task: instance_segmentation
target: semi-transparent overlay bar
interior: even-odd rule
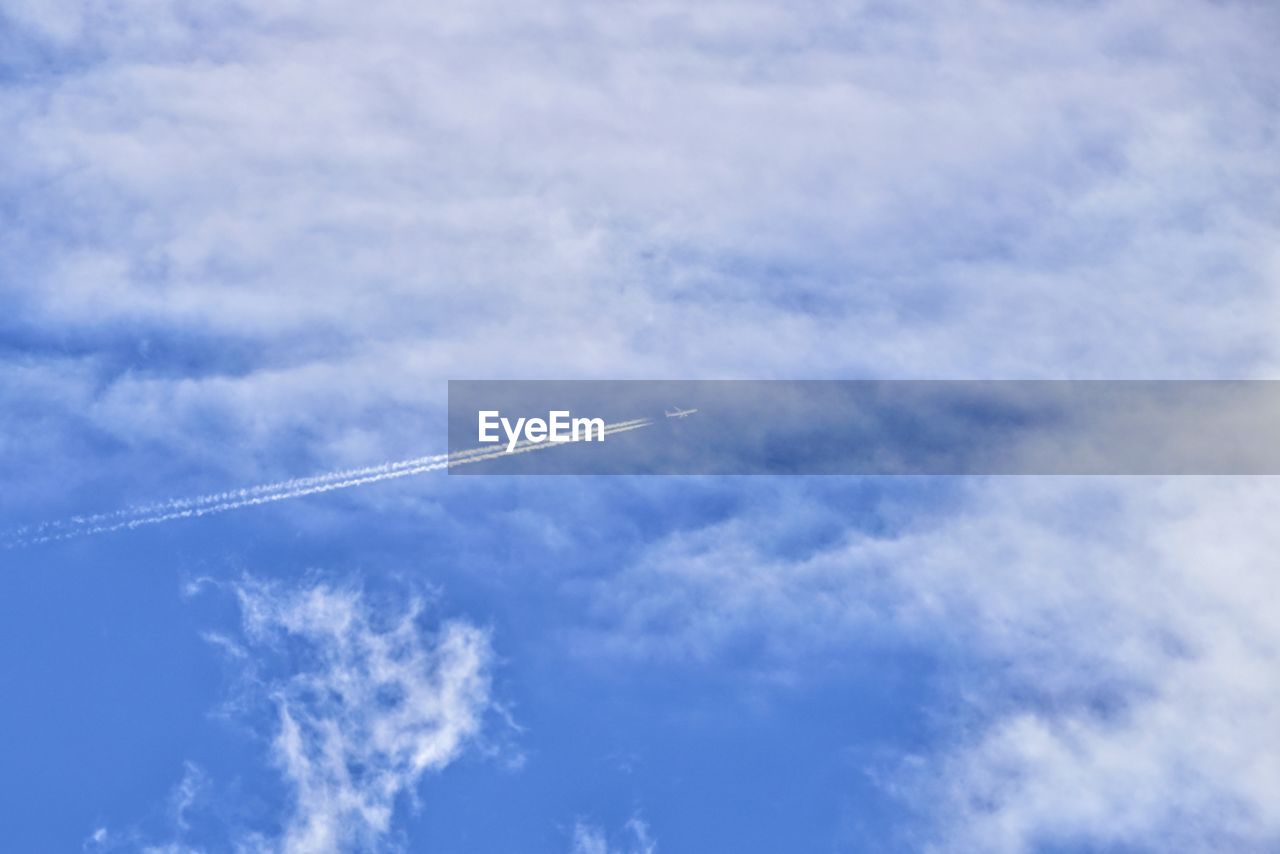
[[[448,382],[450,474],[482,475],[549,474],[852,474],[859,475],[1092,474],[1159,475],[1280,474],[1280,381],[548,381],[464,381]]]

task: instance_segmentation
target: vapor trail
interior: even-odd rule
[[[439,454],[303,478],[299,478],[203,496],[173,499],[142,507],[85,517],[71,517],[79,523],[50,523],[33,530],[48,530],[51,526],[75,524],[71,529],[10,542],[5,548],[29,545],[106,533],[185,518],[191,518],[383,481],[523,453],[557,447],[558,443],[524,441],[511,449],[476,448],[449,454]],[[646,417],[604,426],[603,435],[611,435],[650,426],[653,422]]]
[[[37,534],[50,530],[96,526],[115,520],[152,515],[165,511],[226,502],[263,494],[287,491],[327,482],[347,479],[447,460],[449,454],[437,454],[412,459],[294,479],[194,497],[174,498],[146,505],[134,506],[111,512],[86,516],[73,516],[65,519],[44,522],[37,525],[17,529],[9,535]]]
[[[326,483],[349,480],[406,469],[418,469],[422,466],[449,460],[461,460],[473,455],[491,453],[491,448],[476,448],[449,454],[436,454],[353,469],[341,470],[303,478],[296,478],[234,490],[192,497],[174,498],[152,504],[130,507],[108,513],[71,517],[17,529],[6,534],[8,540],[28,540],[32,534],[44,535],[29,542],[39,542],[68,538],[44,533],[50,531],[67,531],[69,536],[78,536],[86,531],[104,528],[119,529],[117,522],[163,514],[169,512],[239,501],[249,498],[282,492],[290,492]],[[645,419],[634,419],[613,425],[606,425],[606,430],[629,425]],[[517,448],[531,443],[526,440],[518,443]]]
[[[134,506],[111,512],[86,516],[74,516],[15,529],[6,535],[11,539],[52,530],[90,528],[105,525],[113,521],[149,516],[165,512],[236,501],[247,498],[280,492],[287,492],[320,484],[358,478],[431,464],[490,452],[490,448],[477,448],[450,454],[436,454],[353,469],[342,470],[301,478],[297,478],[201,496],[174,498],[146,505]],[[633,422],[620,422],[617,427]]]

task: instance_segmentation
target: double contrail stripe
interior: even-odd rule
[[[177,498],[154,504],[94,516],[76,517],[27,529],[38,536],[22,537],[23,529],[13,533],[16,537],[7,547],[36,544],[106,533],[187,518],[191,518],[342,489],[524,453],[556,447],[563,443],[537,442],[523,440],[511,449],[475,448],[448,454],[438,454],[362,468],[334,472],[190,498]],[[648,417],[605,425],[603,435],[611,435],[650,426],[653,422]]]

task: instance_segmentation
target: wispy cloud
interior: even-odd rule
[[[235,650],[230,663],[240,675],[240,693],[228,705],[270,744],[270,762],[280,773],[288,796],[277,827],[222,827],[229,847],[264,854],[307,854],[355,850],[381,850],[388,842],[397,805],[416,802],[416,786],[424,775],[446,768],[478,737],[491,704],[490,677],[493,655],[487,632],[459,619],[427,627],[424,601],[416,596],[389,607],[375,607],[358,588],[319,582],[284,583],[245,578],[234,585],[244,623],[235,642],[219,636],[219,646]],[[194,852],[206,849],[205,836],[193,834],[191,818],[215,809],[224,795],[202,769],[189,762],[169,798],[168,840],[159,842],[137,827],[116,831],[101,826],[85,842],[86,851],[142,850],[160,852]]]
[[[626,822],[623,830],[612,845],[602,826],[580,820],[575,823],[573,833],[571,854],[654,854],[658,849],[657,843],[651,836],[647,823],[638,817],[634,816]]]
[[[182,777],[170,793],[164,817],[164,834],[170,837],[167,841],[157,842],[138,825],[114,830],[104,826],[97,827],[84,841],[81,848],[88,854],[106,854],[110,852],[137,851],[143,854],[203,854],[204,847],[190,845],[183,841],[189,835],[191,828],[188,818],[190,812],[203,806],[200,801],[210,795],[208,775],[195,763],[189,761],[184,764]]]
[[[314,665],[273,684],[269,692],[278,717],[272,753],[291,790],[293,804],[278,849],[284,853],[338,850],[367,845],[388,833],[397,799],[410,794],[423,774],[446,767],[479,731],[484,710],[489,702],[489,671],[492,655],[486,633],[462,621],[447,622],[429,634],[421,626],[423,602],[412,599],[403,612],[390,617],[375,613],[358,592],[322,584],[298,590],[263,582],[245,581],[237,590],[243,609],[246,633],[251,646],[294,646]]]

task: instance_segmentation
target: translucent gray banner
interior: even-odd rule
[[[449,472],[459,474],[847,474],[870,475],[1082,474],[1167,475],[1280,474],[1280,381],[449,381]]]

